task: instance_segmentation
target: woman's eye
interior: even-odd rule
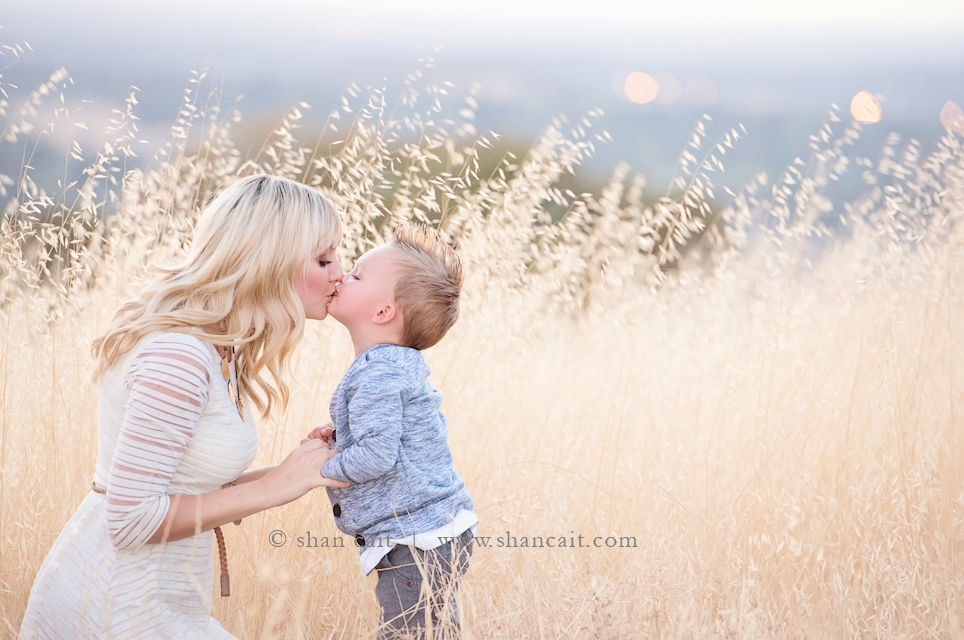
[[[325,260],[321,260],[320,259],[319,264],[322,267],[326,267],[331,264],[331,261]]]

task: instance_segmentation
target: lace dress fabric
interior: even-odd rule
[[[214,564],[214,544],[211,530],[183,540],[153,544],[146,543],[159,529],[171,505],[171,496],[208,493],[237,478],[252,462],[257,452],[257,430],[248,410],[243,421],[229,394],[220,371],[220,359],[212,345],[187,334],[158,333],[147,336],[104,376],[100,381],[98,460],[93,482],[107,489],[106,495],[90,492],[57,538],[35,579],[20,632],[20,640],[56,638],[232,638],[210,614]]]

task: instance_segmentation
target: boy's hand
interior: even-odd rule
[[[302,445],[312,440],[323,440],[330,448],[333,442],[333,426],[330,422],[325,425],[314,428],[301,442]]]

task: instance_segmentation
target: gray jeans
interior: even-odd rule
[[[461,577],[467,569],[473,546],[473,536],[469,530],[456,539],[427,552],[410,546],[396,546],[375,567],[378,573],[376,594],[381,610],[378,640],[401,638],[426,638],[426,627],[431,626],[431,637],[451,639],[459,637],[459,619],[455,595]]]

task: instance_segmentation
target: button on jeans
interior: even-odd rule
[[[456,539],[431,550],[423,550],[408,546],[396,545],[375,567],[378,574],[376,594],[381,610],[379,640],[402,638],[426,638],[426,627],[431,625],[433,638],[453,639],[459,637],[460,626],[455,596],[460,579],[467,569],[473,546],[472,531],[467,531]]]

